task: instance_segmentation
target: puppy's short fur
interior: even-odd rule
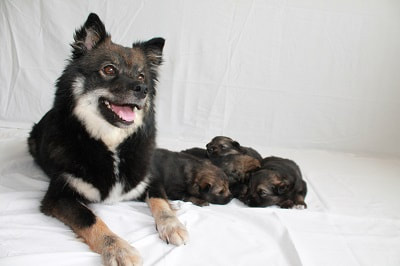
[[[304,201],[307,191],[307,187],[306,183],[303,179],[300,169],[294,161],[287,159],[276,157],[268,157],[262,160],[261,168],[258,170],[251,173],[247,182],[242,184],[236,188],[235,195],[246,204],[251,207],[264,207],[276,205],[282,208],[302,207],[306,208],[306,204]]]
[[[155,86],[157,79],[158,68],[162,61],[162,52],[165,39],[155,38],[145,42],[136,42],[130,48],[113,43],[102,22],[96,14],[90,14],[82,27],[75,32],[72,52],[72,56],[58,81],[53,107],[47,113],[33,128],[28,139],[29,150],[36,162],[50,178],[50,183],[41,205],[41,211],[62,221],[87,243],[92,250],[101,254],[104,265],[142,265],[142,260],[137,251],[124,240],[111,232],[101,219],[90,210],[87,204],[93,202],[105,202],[110,203],[122,200],[131,200],[143,197],[149,182],[149,170],[151,155],[154,149],[156,132],[154,109]],[[149,193],[147,201],[152,211],[160,237],[178,245],[187,241],[187,233],[184,227],[176,218],[166,199],[157,197]]]
[[[262,159],[261,155],[255,150],[249,147],[242,146],[237,142],[226,136],[216,136],[206,145],[206,149],[198,148],[193,148],[182,151],[200,158],[209,159],[213,164],[221,168],[227,175],[231,186],[238,182],[244,182],[248,173],[257,169],[260,167],[260,163]]]
[[[162,191],[163,194],[159,196],[174,200],[179,200],[190,201],[195,204],[200,206],[204,206],[210,203],[217,204],[227,204],[232,198],[229,188],[228,179],[224,172],[209,161],[197,158],[189,154],[180,152],[174,152],[164,149],[156,149],[153,155],[151,167],[150,171],[151,175],[151,181],[149,190],[153,190]]]
[[[260,161],[262,160],[262,156],[255,150],[253,148],[241,146],[238,142],[228,137],[224,136],[216,136],[206,145],[207,155],[210,159],[223,157],[224,156],[234,154],[241,154],[250,156]]]

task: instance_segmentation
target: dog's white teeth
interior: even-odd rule
[[[110,105],[109,101],[105,100],[104,102],[106,106],[110,109],[111,109],[111,105]]]

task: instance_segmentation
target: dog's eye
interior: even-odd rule
[[[138,77],[139,82],[140,81],[144,81],[145,77],[145,75],[143,74],[139,74]]]
[[[115,67],[111,65],[108,65],[103,68],[103,73],[110,76],[114,76],[116,73],[116,69]]]
[[[279,195],[286,193],[289,187],[287,186],[289,185],[281,185],[277,187],[276,190]]]

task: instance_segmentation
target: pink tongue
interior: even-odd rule
[[[113,111],[115,113],[121,118],[126,121],[131,122],[135,119],[135,114],[131,107],[127,106],[120,106],[112,104],[111,103],[111,108]]]

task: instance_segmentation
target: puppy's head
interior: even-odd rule
[[[232,199],[232,195],[229,189],[229,183],[228,178],[222,170],[215,166],[210,163],[205,163],[201,168],[196,174],[192,186],[192,191],[193,195],[205,200],[206,201],[215,204],[226,204]]]
[[[260,161],[250,156],[242,154],[230,154],[222,157],[218,160],[213,161],[216,165],[222,169],[229,178],[230,185],[237,182],[244,182],[248,174],[249,173],[256,170],[256,169],[260,168]]]
[[[74,114],[89,130],[94,135],[104,133],[107,124],[120,129],[138,128],[145,123],[146,118],[152,115],[153,109],[153,98],[155,94],[155,86],[158,66],[162,63],[162,52],[165,40],[161,38],[155,38],[145,42],[133,43],[132,47],[124,47],[111,41],[111,37],[106,31],[103,23],[96,14],[90,14],[82,27],[75,32],[74,41],[71,45],[73,49],[71,61],[58,81],[58,88],[55,105],[65,103],[65,99],[71,99],[70,108]]]
[[[236,141],[235,141],[228,137],[222,136],[217,136],[212,139],[206,146],[207,152],[208,157],[211,158],[219,157],[234,154],[240,154],[240,144]]]
[[[272,157],[263,160],[261,169],[252,173],[249,179],[245,193],[240,198],[243,202],[252,207],[264,207],[276,205],[282,208],[291,208],[295,206],[302,206],[306,207],[304,200],[307,190],[306,182],[302,178],[300,170],[294,162],[290,160]]]

